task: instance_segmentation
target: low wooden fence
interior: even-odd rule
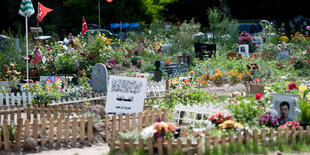
[[[117,118],[115,114],[111,117],[107,115],[106,114],[105,121],[105,137],[107,141],[111,136],[113,139],[117,138],[117,133],[120,132],[131,131],[135,130],[142,131],[142,129],[149,126],[153,124],[158,117],[159,117],[163,120],[167,120],[168,116],[168,111],[167,109],[163,109],[159,110],[157,109],[153,109],[155,110],[147,110],[143,112],[139,112],[137,116],[135,112],[131,115],[130,116],[127,112],[124,117],[121,113]]]
[[[260,146],[265,147],[268,145],[273,145],[279,143],[283,143],[287,145],[294,144],[297,140],[297,136],[299,140],[306,139],[310,139],[310,130],[309,126],[305,131],[302,126],[298,128],[293,128],[291,131],[287,128],[283,129],[279,128],[277,132],[275,129],[270,129],[270,132],[267,133],[265,129],[262,129],[260,133],[256,130],[253,131],[253,133],[246,132],[243,135],[239,132],[236,137],[232,132],[227,138],[224,134],[220,137],[215,136],[213,137],[207,136],[199,138],[193,141],[190,139],[186,139],[186,142],[184,142],[180,139],[175,140],[169,139],[162,141],[162,138],[155,141],[151,138],[147,140],[139,139],[137,142],[132,139],[126,141],[122,139],[117,140],[113,138],[109,138],[109,145],[111,150],[118,151],[121,153],[124,153],[128,151],[133,151],[137,148],[146,152],[151,155],[155,153],[155,152],[160,155],[166,154],[171,155],[176,151],[180,154],[186,153],[189,154],[196,154],[200,155],[204,154],[209,151],[218,149],[220,147],[224,150],[231,146],[238,145],[238,146],[245,145],[245,147],[250,147],[250,139],[251,143],[254,147]]]
[[[18,119],[23,117],[23,118],[28,120],[30,121],[36,119],[40,119],[44,118],[49,119],[52,117],[55,119],[68,117],[74,114],[78,116],[83,112],[84,106],[80,107],[77,105],[73,106],[69,105],[63,105],[59,106],[57,105],[51,106],[53,105],[46,105],[48,106],[41,105],[39,108],[37,104],[32,105],[28,104],[25,108],[21,105],[13,106],[6,106],[0,107],[0,123],[2,119],[3,120],[7,120],[17,122]]]
[[[27,118],[21,118],[20,112],[25,109],[21,108],[6,110],[0,110],[4,114],[4,118],[0,126],[0,130],[3,131],[3,135],[0,135],[0,149],[4,147],[5,150],[9,150],[14,149],[18,150],[24,146],[26,138],[31,137],[37,141],[39,145],[51,144],[55,142],[57,143],[73,141],[73,142],[80,141],[92,141],[93,135],[93,124],[92,117],[87,118],[75,116],[69,116],[70,112],[79,112],[80,110],[75,107],[70,109],[70,105],[66,108],[62,107],[58,110],[56,106],[54,110],[50,105],[45,109],[42,105],[39,110],[35,104],[33,109],[29,106],[26,108],[27,112]],[[28,116],[28,112],[35,113],[32,121]],[[16,134],[12,134],[10,131],[10,125],[16,130]],[[17,121],[13,121],[14,119],[13,112],[17,112]],[[10,115],[10,119],[8,121],[8,115]],[[40,118],[38,117],[38,113],[40,113]],[[60,111],[60,115],[56,114]],[[65,116],[65,111],[67,113]],[[13,125],[12,120],[14,123]]]

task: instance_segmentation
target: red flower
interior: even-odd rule
[[[214,99],[218,99],[217,95],[216,97],[215,95]]]
[[[255,79],[255,80],[257,84],[259,80],[256,78]]]
[[[84,52],[80,53],[80,55],[83,55],[81,56],[86,57],[86,55]]]
[[[277,61],[277,66],[282,67],[282,65],[278,62]]]
[[[298,89],[298,85],[296,83],[292,83],[288,85],[287,90],[288,91],[296,89]]]
[[[7,73],[8,71],[8,65],[4,65],[3,68],[4,68],[4,72]]]
[[[179,22],[178,20],[177,25],[179,25],[180,27],[181,23],[180,20]]]
[[[308,59],[308,64],[310,64],[310,59]]]
[[[232,94],[233,97],[236,97],[238,95],[236,94]]]
[[[256,54],[252,55],[255,57],[258,55]]]
[[[90,61],[91,60],[95,59],[94,58],[94,57],[91,53],[89,56]]]
[[[258,100],[262,98],[263,94],[264,93],[258,93],[260,94],[256,94],[255,99]]]

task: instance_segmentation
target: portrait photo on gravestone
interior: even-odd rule
[[[278,118],[278,121],[280,125],[284,125],[287,122],[295,120],[295,121],[298,120],[299,114],[298,116],[299,107],[297,102],[295,101],[301,98],[300,97],[299,95],[289,94],[273,94],[272,97],[271,101],[272,107],[273,112],[272,115]]]

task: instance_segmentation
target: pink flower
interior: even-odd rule
[[[307,28],[305,29],[310,30],[310,26],[309,25],[305,27]]]
[[[250,33],[247,33],[244,35],[249,36],[250,36]]]

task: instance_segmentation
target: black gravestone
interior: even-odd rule
[[[206,57],[210,58],[214,55],[215,57],[216,49],[216,44],[212,44],[200,43],[196,43],[194,44],[195,50],[195,52],[196,58],[200,58],[198,59],[203,60],[205,55],[206,55]]]
[[[162,61],[155,61],[155,66],[156,68],[154,72],[154,81],[158,81],[157,82],[161,81],[162,77],[162,71],[160,70],[161,62]]]

